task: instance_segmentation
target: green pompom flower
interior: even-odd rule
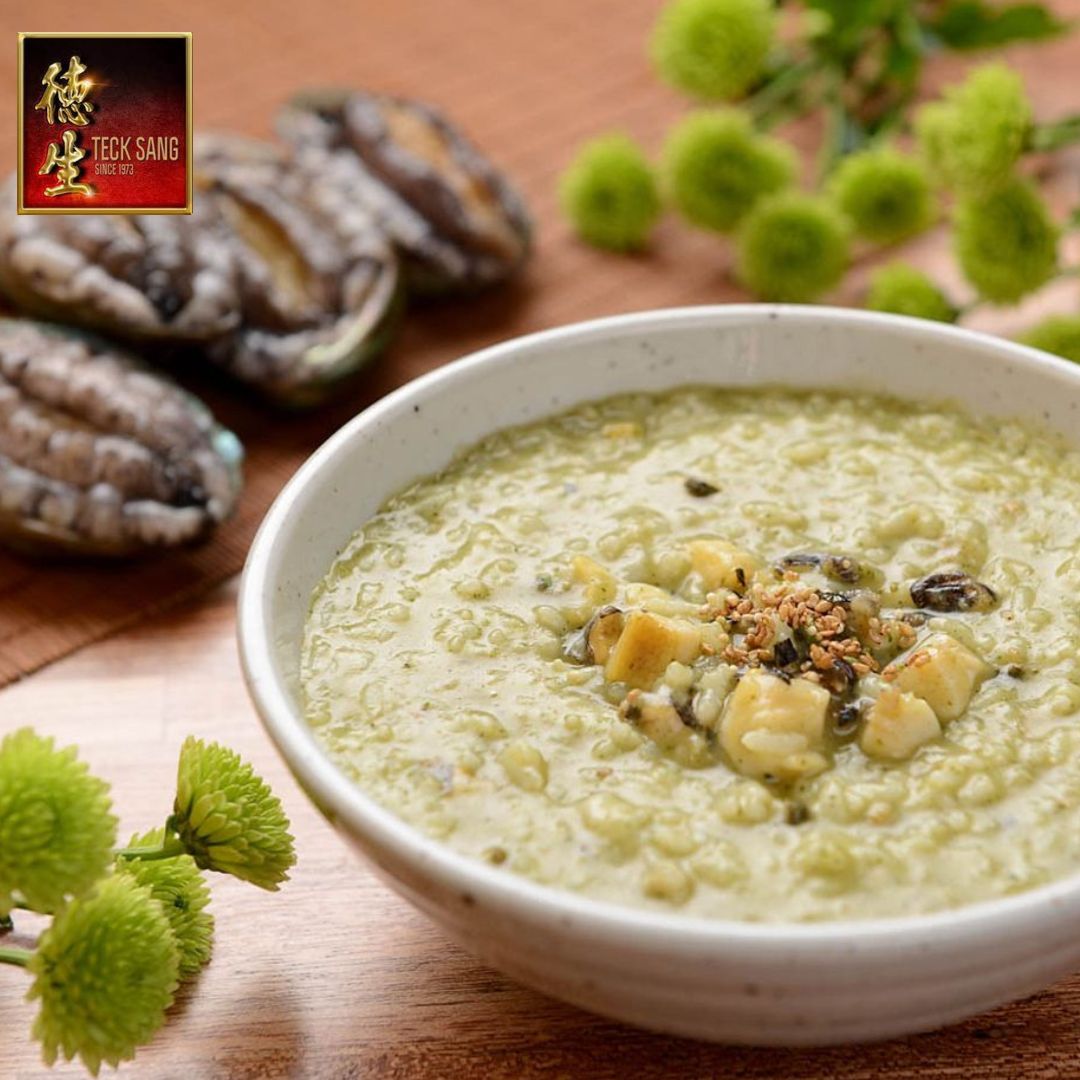
[[[873,310],[950,323],[956,320],[958,312],[941,290],[925,273],[905,263],[897,262],[881,267],[872,275],[865,307]]]
[[[721,232],[731,231],[761,197],[778,191],[790,185],[797,169],[797,158],[791,146],[777,139],[756,134],[746,113],[731,109],[692,113],[673,129],[664,148],[663,167],[667,189],[676,208],[686,219],[696,225]]]
[[[1080,315],[1057,315],[1048,317],[1033,327],[1019,339],[1023,343],[1061,357],[1076,363],[1080,363]]]
[[[1016,178],[1008,185],[984,197],[963,199],[956,208],[953,235],[954,250],[963,273],[982,298],[997,304],[1014,303],[1046,283],[1056,272],[1059,231],[1045,203],[1034,187],[1026,181]]]
[[[641,150],[632,140],[622,135],[613,134],[596,139],[584,146],[561,178],[559,194],[563,209],[577,233],[585,241],[596,246],[618,251],[636,250],[644,247],[661,211],[661,200],[653,171]]]
[[[915,115],[915,129],[923,153],[933,169],[941,174],[946,185],[963,194],[986,192],[1007,183],[1018,160],[1028,145],[1033,127],[1032,109],[1019,74],[1002,64],[990,64],[975,70],[963,84],[945,89],[944,100],[927,105]]]
[[[215,743],[208,744],[189,736],[181,748],[175,804],[167,828],[175,831],[198,867],[230,874],[273,892],[288,878],[287,870],[296,862],[293,841],[281,803],[261,778],[234,752]]]
[[[178,966],[177,951],[168,921],[149,891],[126,875],[113,875],[62,908],[42,935],[27,967],[35,978],[27,997],[41,1002],[31,1031],[41,1043],[44,1061],[51,1066],[61,1053],[67,1061],[78,1055],[87,1069],[96,1076],[103,1061],[113,1066],[132,1058],[137,1047],[149,1041],[163,1022],[177,985]]]
[[[663,10],[655,27],[651,43],[653,60],[662,78],[675,88],[703,100],[737,100],[760,79],[774,39],[775,17],[771,0],[673,0]]]
[[[89,774],[86,764],[77,760],[75,748],[56,749],[51,738],[42,738],[26,727],[7,736],[0,743],[0,915],[10,910],[16,896],[32,909],[48,913],[60,907],[66,898],[87,890],[104,874],[111,860],[116,836],[116,819],[112,816],[107,784]]]
[[[200,870],[189,855],[180,855],[164,859],[144,860],[136,858],[120,858],[117,863],[117,869],[148,889],[167,917],[178,949],[180,979],[186,979],[198,973],[211,957],[214,923],[213,915],[206,909],[210,900],[210,892]],[[163,845],[166,833],[164,829],[158,829],[131,838],[130,847],[151,847]]]
[[[915,112],[912,121],[918,149],[938,183],[943,186],[949,183],[949,174],[945,164],[953,119],[953,110],[945,101],[930,101]]]
[[[772,196],[758,204],[746,219],[738,236],[737,276],[754,293],[767,301],[807,302],[815,299],[840,282],[849,264],[850,248],[847,224],[835,207],[822,198],[791,192]]]
[[[830,179],[829,190],[839,207],[850,219],[856,234],[876,244],[893,244],[926,229],[934,221],[936,209],[932,185],[926,167],[918,160],[889,147],[880,147],[851,155],[842,161]]]

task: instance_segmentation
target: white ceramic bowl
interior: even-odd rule
[[[667,1032],[739,1043],[801,1045],[870,1040],[935,1028],[1037,990],[1080,967],[1080,877],[1023,894],[935,915],[816,925],[759,925],[649,913],[552,890],[459,855],[407,826],[341,774],[304,725],[297,682],[299,644],[312,590],[346,540],[389,496],[410,481],[445,466],[454,451],[504,426],[534,420],[584,400],[630,390],[657,390],[690,383],[879,389],[910,397],[955,397],[979,413],[1028,416],[1071,435],[1078,430],[1080,368],[1005,341],[929,322],[821,307],[720,306],[642,313],[569,326],[498,345],[418,379],[368,409],[333,436],[295,475],[269,511],[248,558],[239,603],[239,646],[250,691],[270,735],[311,799],[397,890],[475,954],[529,986],[608,1016]]]

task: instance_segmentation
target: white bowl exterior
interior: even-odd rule
[[[1080,968],[1080,901],[1074,896],[1049,903],[1043,916],[1026,920],[1007,915],[957,923],[944,934],[920,934],[917,928],[865,924],[811,928],[809,934],[770,933],[774,927],[751,927],[749,933],[674,933],[645,924],[608,926],[555,906],[526,906],[443,882],[438,873],[427,874],[401,853],[382,851],[348,828],[346,834],[375,865],[380,875],[466,949],[522,983],[583,1008],[654,1030],[714,1041],[766,1046],[810,1046],[872,1041],[938,1028],[1035,992]]]
[[[398,890],[486,961],[540,990],[617,1018],[670,1032],[733,1042],[794,1045],[875,1039],[936,1027],[1038,989],[1080,966],[1080,880],[1073,879],[1013,898],[919,918],[798,926],[686,919],[602,904],[543,888],[463,857],[421,836],[364,795],[326,757],[303,722],[298,687],[299,644],[312,590],[353,532],[397,489],[446,465],[455,452],[499,428],[538,419],[579,402],[629,390],[658,390],[691,383],[738,386],[768,385],[884,391],[913,398],[954,398],[981,414],[1028,417],[1072,437],[1080,404],[1080,368],[1008,342],[920,321],[837,309],[750,305],[684,309],[617,317],[551,331],[496,346],[418,379],[354,418],[309,459],[274,503],[252,547],[241,590],[239,636],[246,678],[267,729],[308,794]]]

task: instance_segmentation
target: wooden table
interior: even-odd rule
[[[1080,1077],[1080,979],[950,1031],[871,1047],[795,1053],[722,1048],[656,1036],[609,1023],[525,990],[474,962],[376,880],[314,812],[268,744],[243,689],[233,641],[234,588],[230,585],[183,609],[95,645],[0,694],[0,732],[28,723],[66,744],[77,743],[95,771],[111,780],[124,834],[160,823],[169,809],[177,749],[187,733],[222,740],[251,760],[281,794],[295,827],[301,860],[290,883],[275,896],[224,879],[213,883],[219,937],[214,960],[195,984],[184,989],[167,1027],[126,1073],[155,1080],[241,1080],[245,1078],[628,1078],[725,1076],[733,1078]],[[641,63],[641,45],[654,0],[589,0],[589,4],[562,3],[560,22],[546,0],[461,0],[462,33],[446,34],[422,0],[374,0],[354,6],[323,0],[195,5],[177,0],[135,7],[113,0],[76,13],[35,8],[15,13],[9,0],[0,12],[0,29],[11,48],[16,29],[194,29],[199,122],[265,134],[271,105],[293,86],[325,79],[417,90],[413,76],[423,54],[437,84],[424,90],[466,119],[483,144],[498,148],[508,125],[537,121],[505,115],[497,89],[545,65],[564,82],[580,79],[581,110],[564,95],[565,125],[506,163],[527,178],[533,207],[553,223],[552,183],[571,143],[613,122],[630,128],[654,146],[679,103],[651,83]],[[541,296],[530,317],[540,325],[566,316],[550,298],[587,283],[581,315],[681,300],[731,297],[710,239],[665,226],[656,260],[631,263],[605,281],[602,261],[586,251],[574,252],[574,284],[548,281],[545,238],[537,265]],[[0,968],[0,1080],[44,1076],[36,1046],[26,1038],[33,1010],[21,1001],[23,973]],[[1026,58],[1032,89],[1041,105],[1054,104],[1074,84],[1080,41]],[[403,348],[379,377],[388,387],[414,373],[415,353]],[[602,119],[593,115],[600,82],[624,104]],[[681,292],[664,274],[692,261],[697,285]],[[484,108],[465,92],[479,71],[493,88]],[[9,86],[2,84],[0,132],[14,131]],[[483,31],[498,22],[511,46],[494,49]],[[612,49],[610,27],[615,18],[631,24]],[[433,65],[436,50],[451,50],[453,64]],[[541,35],[528,32],[529,20],[546,22]],[[1078,0],[1064,0],[1063,9],[1080,14]],[[70,1065],[52,1075],[83,1076]]]

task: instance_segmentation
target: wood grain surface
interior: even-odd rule
[[[23,0],[0,0],[0,81],[0,155],[0,172],[14,164],[16,30],[193,30],[195,120],[197,128],[271,136],[275,111],[293,90],[314,84],[351,84],[423,97],[443,107],[517,182],[535,214],[538,242],[534,263],[514,285],[474,299],[415,307],[389,354],[329,408],[307,415],[276,413],[191,369],[183,377],[243,439],[248,450],[247,487],[235,517],[210,543],[129,567],[39,567],[0,553],[0,685],[227,578],[239,569],[256,526],[277,491],[309,452],[364,405],[425,370],[499,339],[572,321],[630,310],[745,299],[729,280],[730,247],[668,220],[648,257],[626,258],[595,252],[573,241],[555,206],[555,179],[580,141],[611,127],[628,131],[653,152],[686,103],[658,84],[645,59],[645,41],[660,0],[366,0],[348,5],[330,0],[175,0],[134,4],[120,0],[98,0],[85,11],[56,10]],[[1026,73],[1039,114],[1050,119],[1075,107],[1079,38],[1036,48],[1014,48],[1009,55]],[[929,234],[904,252],[954,278],[940,234]],[[851,303],[864,287],[866,262],[835,299]],[[975,324],[1005,330],[1018,315],[982,314]],[[1061,13],[1080,15],[1080,0],[1056,0]],[[936,82],[956,74],[956,65],[933,65]],[[1077,201],[1073,175],[1068,200]]]
[[[14,31],[30,29],[192,29],[195,33],[197,124],[268,134],[274,107],[290,89],[315,82],[347,82],[423,95],[445,106],[519,180],[541,223],[538,257],[524,280],[504,294],[415,312],[397,346],[350,397],[315,418],[274,417],[226,392],[214,390],[214,403],[250,445],[249,488],[239,517],[214,544],[133,570],[43,569],[0,557],[0,680],[19,675],[86,641],[129,628],[0,693],[0,733],[25,724],[80,747],[93,768],[111,781],[125,832],[156,825],[167,812],[178,747],[187,733],[223,740],[249,758],[282,795],[295,826],[301,858],[293,879],[279,895],[265,895],[228,879],[214,882],[218,937],[215,960],[178,1001],[168,1026],[124,1073],[153,1080],[253,1080],[257,1078],[634,1078],[949,1078],[1080,1078],[1080,979],[946,1032],[876,1046],[797,1053],[713,1047],[620,1027],[524,990],[474,962],[374,878],[309,806],[264,737],[242,687],[234,646],[233,587],[227,584],[163,616],[145,616],[234,573],[267,502],[308,450],[362,404],[437,363],[495,339],[573,319],[643,307],[733,299],[723,247],[668,222],[648,259],[614,259],[573,244],[555,213],[552,182],[576,142],[603,127],[622,127],[655,148],[681,104],[652,79],[642,58],[642,39],[658,5],[654,0],[414,0],[125,3],[101,0],[89,10],[0,3],[0,86],[13,87]],[[1043,116],[1076,108],[1080,40],[1015,51]],[[25,974],[4,968],[0,970],[0,1080],[49,1076],[27,1036],[33,1009],[22,1001]],[[0,155],[13,159],[13,94],[0,95]],[[941,237],[932,235],[914,246],[916,259],[943,267]],[[1006,330],[1019,315],[989,314],[981,325]],[[1075,176],[1066,171],[1059,190],[1075,202]],[[1058,8],[1080,16],[1080,0]],[[81,1076],[70,1065],[50,1075]],[[841,299],[859,290],[864,270]]]
[[[372,875],[306,801],[267,742],[243,691],[233,641],[233,588],[228,585],[190,606],[73,656],[0,695],[0,729],[29,724],[67,744],[77,742],[94,770],[111,781],[124,835],[157,824],[167,812],[178,747],[188,733],[222,740],[250,759],[280,793],[295,828],[300,859],[291,881],[274,895],[216,876],[213,888],[218,930],[214,959],[195,984],[183,990],[167,1028],[122,1071],[146,1080],[258,1080],[281,1077],[317,1080],[481,1080],[658,1080],[663,1077],[815,1080],[1076,1078],[1080,1073],[1080,979],[945,1032],[871,1046],[800,1052],[735,1049],[658,1036],[610,1023],[521,988],[472,960]],[[33,1009],[20,1000],[26,973],[0,966],[0,1079],[29,1080],[46,1075],[27,1033]],[[56,1076],[78,1077],[79,1068],[56,1068]]]

